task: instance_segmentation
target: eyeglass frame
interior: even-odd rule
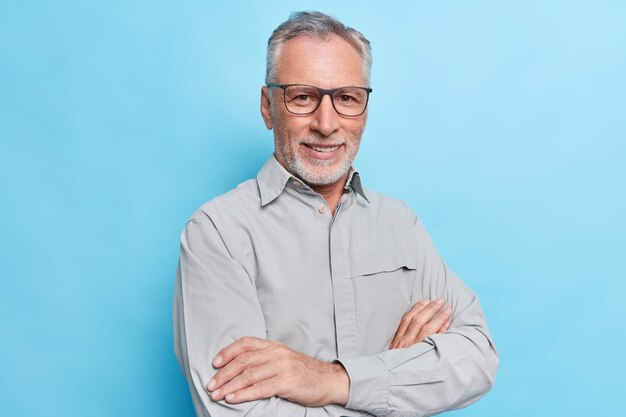
[[[282,84],[268,83],[265,85],[269,88],[281,88],[283,91],[283,101],[286,109],[289,113],[301,116],[304,116],[312,114],[318,109],[322,102],[325,95],[329,96],[333,108],[340,116],[349,118],[362,116],[367,109],[370,94],[373,90],[372,88],[356,86],[346,86],[333,89],[323,89],[316,86],[296,83],[297,84]],[[319,101],[314,109],[307,113],[296,113],[290,110],[287,105],[286,94],[286,88],[291,87],[292,86],[301,86],[310,87],[318,90],[320,94]],[[344,89],[347,88],[357,88],[366,91],[367,95],[365,105],[361,113],[354,115],[346,115],[338,111],[333,100],[333,94],[338,90]]]

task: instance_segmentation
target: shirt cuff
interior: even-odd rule
[[[345,408],[356,410],[371,411],[388,409],[388,401],[390,393],[390,372],[382,360],[376,355],[337,359],[344,367],[349,377],[350,381],[349,397]]]

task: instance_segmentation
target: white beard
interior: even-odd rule
[[[286,152],[282,152],[286,157],[287,169],[309,184],[318,185],[327,185],[336,183],[348,173],[356,156],[358,147],[353,145],[349,140],[341,138],[333,137],[326,138],[320,141],[317,136],[312,135],[308,137],[302,138],[298,141],[291,142],[291,151],[288,157]],[[303,141],[306,142],[322,142],[327,141],[331,143],[344,143],[346,148],[346,153],[340,165],[335,167],[331,166],[336,160],[320,160],[310,158],[298,151]]]

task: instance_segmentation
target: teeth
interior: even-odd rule
[[[315,150],[319,152],[332,152],[338,149],[339,147],[339,145],[331,147],[319,147],[313,146],[311,145],[310,147]]]

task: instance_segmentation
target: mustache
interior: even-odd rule
[[[344,138],[339,135],[324,136],[320,135],[309,135],[304,137],[300,138],[299,143],[310,146],[330,147],[343,145],[348,141]]]

